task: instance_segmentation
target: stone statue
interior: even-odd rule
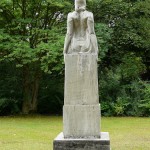
[[[67,25],[67,33],[64,46],[65,72],[65,86],[64,101],[63,114],[64,128],[63,133],[65,138],[100,138],[100,110],[98,90],[98,77],[97,68],[98,48],[97,41],[94,29],[94,23],[93,14],[86,10],[86,0],[75,0],[75,11],[68,14]]]
[[[101,113],[99,101],[98,76],[98,68],[97,64],[98,52],[98,48],[97,41],[94,29],[94,23],[93,14],[86,10],[86,0],[75,0],[75,11],[68,14],[67,25],[67,32],[65,40],[64,48],[65,70],[64,98],[63,115],[63,132],[58,135],[54,142],[54,150],[110,150],[110,145],[109,134],[105,132],[101,132]]]
[[[93,53],[97,54],[98,52],[97,40],[96,37],[94,29],[94,22],[93,13],[90,12],[86,10],[86,0],[75,0],[75,11],[68,14],[67,25],[67,32],[65,40],[64,49],[64,54],[84,53]]]

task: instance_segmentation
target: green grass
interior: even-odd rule
[[[51,117],[36,116],[32,117],[1,117],[0,120],[0,150],[52,150],[52,144],[53,140],[62,130],[62,117]],[[110,133],[111,143],[112,150],[150,150],[150,118],[102,118],[102,131],[106,131]]]

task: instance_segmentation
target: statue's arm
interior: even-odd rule
[[[92,44],[93,44],[94,50],[91,50],[98,54],[98,48],[97,39],[95,34],[94,25],[94,18],[92,13],[91,12],[88,18],[88,28],[91,40]]]
[[[64,49],[64,53],[65,55],[68,51],[69,45],[71,41],[73,33],[73,19],[71,15],[72,14],[68,14],[67,23],[67,33],[65,39]]]

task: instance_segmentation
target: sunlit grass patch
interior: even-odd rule
[[[0,150],[53,150],[52,146],[53,140],[62,130],[62,117],[42,116],[33,116],[27,117],[1,117],[0,120]],[[110,133],[111,143],[112,150],[149,150],[150,148],[150,118],[102,118],[102,131],[108,132]]]

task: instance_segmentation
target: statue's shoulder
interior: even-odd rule
[[[74,12],[69,12],[71,13],[68,13],[67,21],[70,22],[72,22],[75,15]]]
[[[69,13],[68,14],[68,18],[73,18],[76,14],[76,12],[74,11]]]
[[[89,11],[86,10],[85,13],[86,13],[88,17],[93,18],[93,13]]]

